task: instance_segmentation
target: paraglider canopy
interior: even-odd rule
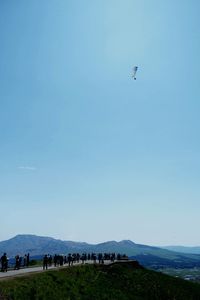
[[[133,77],[135,81],[136,79],[136,75],[138,68],[138,66],[134,66],[133,69],[132,77]]]

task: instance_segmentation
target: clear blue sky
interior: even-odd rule
[[[176,244],[199,245],[200,212],[200,120],[199,116],[200,106],[200,21],[199,17],[200,5],[199,0],[139,0],[29,0],[0,0],[0,199],[1,203],[0,240],[7,239],[19,233],[28,233],[70,240],[91,242],[95,243],[110,240],[130,239],[138,243],[158,245]],[[131,77],[131,69],[135,64],[139,67],[136,82]]]

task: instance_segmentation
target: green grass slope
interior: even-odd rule
[[[102,299],[119,300],[143,300],[147,299],[158,300],[185,300],[196,300],[200,299],[200,285],[192,283],[153,271],[144,269],[131,262],[125,263],[117,263],[110,265],[85,265],[74,267],[60,269],[56,271],[49,271],[38,274],[8,280],[0,282],[0,300],[49,300],[77,300],[81,299],[86,300],[98,300]]]

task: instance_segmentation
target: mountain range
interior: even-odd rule
[[[179,246],[166,246],[161,248],[166,249],[172,251],[183,253],[196,254],[200,254],[200,247],[198,246],[193,247]]]
[[[0,242],[0,254],[6,252],[9,258],[13,257],[17,254],[22,256],[26,253],[30,253],[30,257],[42,256],[46,253],[52,254],[82,253],[85,252],[89,253],[93,252],[97,253],[102,252],[112,252],[125,254],[132,258],[137,260],[143,265],[154,268],[171,267],[200,267],[200,255],[187,253],[187,254],[157,247],[137,244],[129,240],[123,240],[119,242],[112,241],[96,244],[90,244],[83,242],[64,241],[48,237],[20,234],[8,240]]]

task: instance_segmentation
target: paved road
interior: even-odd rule
[[[17,270],[9,270],[6,272],[0,272],[0,279],[7,277],[11,277],[20,275],[28,273],[42,272],[43,270],[43,268],[41,267],[28,267],[30,268],[25,268]],[[52,267],[48,268],[51,269],[52,269]]]
[[[19,276],[22,276],[28,274],[40,272],[44,272],[47,270],[43,270],[43,267],[29,267],[27,268],[22,268],[18,270],[9,270],[6,272],[0,272],[0,280],[2,279],[11,278]],[[53,267],[55,266],[48,267],[48,270],[53,270],[69,267],[68,264],[66,264],[61,267]],[[94,262],[90,260],[85,262],[87,264],[93,264]],[[83,263],[81,262],[77,263],[73,263],[73,265],[80,265]],[[109,264],[112,262],[108,261],[104,261],[104,264]]]
[[[22,268],[18,270],[9,270],[6,272],[0,272],[0,280],[3,279],[11,277],[15,277],[26,274],[31,273],[44,272],[47,270],[43,270],[43,267],[30,267],[26,268]],[[66,264],[61,267],[53,267],[55,266],[48,267],[48,270],[50,270],[68,267],[68,264]],[[81,265],[82,263],[80,262],[79,263],[75,263],[72,265]],[[94,263],[91,261],[86,261],[86,263]]]

